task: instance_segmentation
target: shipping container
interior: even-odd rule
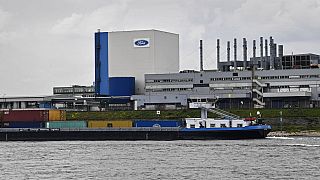
[[[91,128],[101,128],[112,127],[116,128],[123,127],[132,127],[133,122],[130,120],[116,120],[112,121],[96,120],[90,120],[92,121],[88,121],[88,127]]]
[[[182,121],[180,120],[134,120],[134,127],[181,127],[182,125]]]
[[[48,110],[10,110],[6,111],[3,111],[3,121],[6,122],[13,122],[20,121],[24,122],[41,121],[48,121]]]
[[[46,128],[86,128],[87,126],[87,122],[85,121],[48,121],[50,122],[46,122],[45,125]]]
[[[65,121],[66,119],[66,112],[63,110],[49,110],[49,121]]]
[[[4,125],[1,127],[6,128],[43,128],[45,122],[25,122],[19,121],[17,122],[5,122],[1,123]]]

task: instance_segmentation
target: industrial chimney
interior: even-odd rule
[[[237,67],[237,40],[238,39],[234,38],[234,71],[236,71]]]
[[[200,40],[200,71],[203,71],[203,53],[202,40]]]
[[[267,64],[270,64],[269,60],[267,59],[269,59],[268,56],[268,41],[269,40],[265,39],[265,57],[264,61],[265,63],[263,68],[266,69],[268,69]]]
[[[270,36],[270,69],[274,69],[274,60],[276,55],[274,49],[274,42],[272,36]]]
[[[230,62],[230,41],[227,41],[227,62]]]
[[[263,37],[260,37],[260,66],[258,67],[263,68],[264,63],[263,56]]]
[[[247,68],[247,43],[246,38],[243,38],[243,70],[246,70]]]
[[[256,67],[257,62],[256,53],[256,40],[253,40],[253,63],[252,61],[253,69],[257,68]]]
[[[220,69],[220,39],[217,39],[217,68],[219,72]]]
[[[278,53],[280,65],[280,69],[283,69],[282,61],[283,53],[283,45],[279,45],[278,48]]]

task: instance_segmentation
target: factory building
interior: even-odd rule
[[[260,37],[260,57],[256,53],[256,40],[252,40],[252,57],[248,61],[247,48],[247,40],[243,37],[243,59],[242,61],[237,58],[237,38],[233,42],[233,60],[231,60],[230,47],[230,41],[227,42],[227,60],[221,62],[220,55],[220,39],[217,40],[217,62],[218,70],[203,70],[202,47],[202,41],[200,41],[200,71],[180,71],[180,73],[160,74],[145,74],[145,83],[146,95],[135,95],[130,98],[135,101],[136,109],[176,109],[188,107],[188,102],[201,101],[215,102],[221,108],[285,108],[300,107],[305,108],[316,107],[320,107],[320,91],[319,87],[320,83],[319,55],[311,54],[283,55],[283,45],[277,45],[271,36],[269,42]]]
[[[135,91],[131,94],[142,94],[145,92],[144,85],[144,74],[149,73],[164,73],[179,72],[179,36],[176,34],[154,30],[141,30],[139,31],[129,31],[107,32],[99,32],[95,33],[95,83],[96,95],[100,96],[101,95],[107,96],[112,95],[110,89],[110,88],[123,89],[127,89],[132,87],[122,87],[129,83],[130,85],[130,79],[126,83],[124,78],[119,82],[113,83],[111,88],[110,78],[115,77],[135,77]]]
[[[300,107],[304,108],[315,107],[319,107],[320,97],[320,69],[291,69],[289,70],[274,70],[256,71],[254,74],[250,71],[229,72],[205,71],[184,72],[167,74],[146,74],[146,95],[142,96],[137,95],[132,97],[137,103],[138,109],[148,109],[164,107],[166,103],[171,110],[175,104],[176,108],[186,107],[188,101],[212,101],[217,100],[217,105],[221,108],[281,108]]]
[[[187,70],[179,71],[179,38],[177,34],[154,30],[141,30],[143,31],[95,32],[95,84],[91,86],[79,86],[53,87],[53,96],[21,97],[0,97],[0,109],[53,108],[71,110],[94,111],[143,109],[149,110],[158,109],[187,109],[190,102],[211,102],[224,109],[235,108],[307,108],[320,107],[320,56],[313,53],[284,55],[283,45],[278,45],[271,36],[268,40],[260,37],[258,54],[256,39],[248,43],[247,38],[242,39],[242,51],[238,51],[238,40],[227,41],[226,50],[226,59],[221,59],[220,39],[217,39],[217,70],[203,70],[202,39],[200,43],[200,70]],[[248,47],[252,47],[252,57],[248,56]],[[241,52],[242,59],[238,58]]]

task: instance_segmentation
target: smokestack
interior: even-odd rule
[[[283,45],[279,45],[278,48],[278,53],[280,64],[280,69],[283,69],[282,59],[283,55]]]
[[[265,57],[264,61],[265,63],[263,68],[266,69],[268,68],[267,65],[269,61],[268,60],[268,41],[269,40],[265,39]]]
[[[238,39],[234,38],[234,71],[236,71],[237,67],[237,63],[236,65],[237,61],[237,40]]]
[[[253,69],[257,68],[256,67],[257,62],[256,55],[256,40],[253,40],[253,63],[252,61]]]
[[[264,67],[263,66],[263,58],[262,60],[263,56],[263,37],[260,37],[260,68]]]
[[[247,68],[247,43],[246,38],[243,38],[243,69],[246,70]]]
[[[200,40],[200,71],[203,71],[203,53],[202,40]]]
[[[219,67],[220,64],[220,39],[217,39],[217,69],[220,70],[220,67],[219,69],[220,66]]]
[[[274,69],[274,60],[276,55],[274,51],[274,42],[272,36],[270,36],[270,69]]]
[[[227,41],[227,61],[230,62],[230,41]]]
[[[256,58],[256,40],[253,40],[253,58]]]

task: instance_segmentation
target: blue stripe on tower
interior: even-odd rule
[[[99,32],[95,34],[96,40],[96,58],[95,56],[96,61],[95,70],[96,90],[96,94],[98,95],[102,95],[104,96],[109,95],[109,83],[108,64],[108,32]]]

